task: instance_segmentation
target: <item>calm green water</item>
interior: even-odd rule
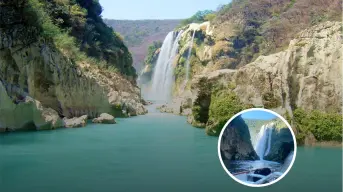
[[[194,128],[186,123],[185,118],[168,114],[153,113],[148,115],[126,119],[117,119],[118,125],[90,125],[84,128],[76,129],[62,129],[54,131],[31,132],[0,135],[0,192],[14,192],[21,191],[30,192],[91,191],[220,191],[238,190],[242,192],[251,191],[277,192],[299,191],[338,192],[342,191],[342,152],[340,148],[299,148],[294,166],[287,176],[278,183],[266,188],[250,188],[237,183],[230,178],[222,168],[217,156],[217,138],[206,136],[203,130]]]

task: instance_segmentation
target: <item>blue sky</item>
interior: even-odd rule
[[[246,112],[242,114],[241,115],[242,118],[247,119],[255,119],[266,120],[270,120],[278,117],[276,116],[275,115],[268,112],[262,111],[249,111],[247,112]]]
[[[130,20],[147,19],[182,19],[187,18],[191,16],[195,13],[200,10],[204,10],[208,9],[212,10],[216,10],[218,6],[224,4],[228,4],[231,0],[167,0],[119,0],[99,0],[104,10],[102,14],[103,18],[114,19],[126,19]]]

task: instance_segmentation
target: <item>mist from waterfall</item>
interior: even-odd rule
[[[186,83],[187,83],[189,79],[190,67],[190,58],[192,51],[194,39],[195,33],[195,31],[193,31],[193,33],[190,43],[186,62]]]
[[[173,83],[173,62],[178,50],[180,37],[181,37],[182,31],[176,34],[176,33],[172,31],[168,33],[168,34],[164,40],[159,54],[153,74],[151,91],[148,95],[149,99],[159,101],[166,101],[170,100],[171,96],[171,91]]]
[[[274,123],[271,123],[261,126],[261,128],[258,134],[257,135],[257,139],[256,137],[254,148],[257,154],[260,158],[262,161],[264,157],[264,156],[268,155],[270,151],[271,146],[271,142],[272,132],[274,127]]]

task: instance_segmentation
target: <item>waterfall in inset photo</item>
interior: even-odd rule
[[[268,155],[271,145],[270,147],[271,142],[272,132],[274,125],[275,124],[271,123],[270,124],[262,125],[260,130],[255,141],[255,145],[254,148],[257,154],[260,158],[262,161],[264,157],[264,156]]]

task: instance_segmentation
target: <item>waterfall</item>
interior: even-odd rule
[[[291,151],[288,155],[284,161],[283,165],[281,169],[281,172],[285,172],[287,170],[291,163],[293,159],[294,151]]]
[[[262,161],[264,157],[264,156],[268,155],[270,150],[271,144],[272,131],[274,127],[274,125],[272,122],[271,124],[267,124],[262,126],[258,134],[255,143],[256,141],[254,148],[257,154],[260,158]]]
[[[182,33],[182,31],[179,32],[175,38],[175,32],[171,31],[173,32],[169,32],[163,42],[160,53],[157,60],[153,75],[152,82],[152,89],[149,96],[151,100],[168,101],[171,95],[171,90],[173,82],[173,67],[172,65],[178,49],[179,44],[178,43]]]
[[[269,153],[271,147],[271,143],[272,131],[273,130],[272,127],[268,128],[267,131],[268,137],[267,135],[268,139],[268,141],[267,148],[264,154],[264,156],[267,156]]]
[[[193,31],[193,33],[190,43],[189,47],[190,46],[187,57],[186,66],[186,83],[188,82],[189,78],[190,62],[190,57],[192,52],[193,44],[195,33],[195,31]]]

